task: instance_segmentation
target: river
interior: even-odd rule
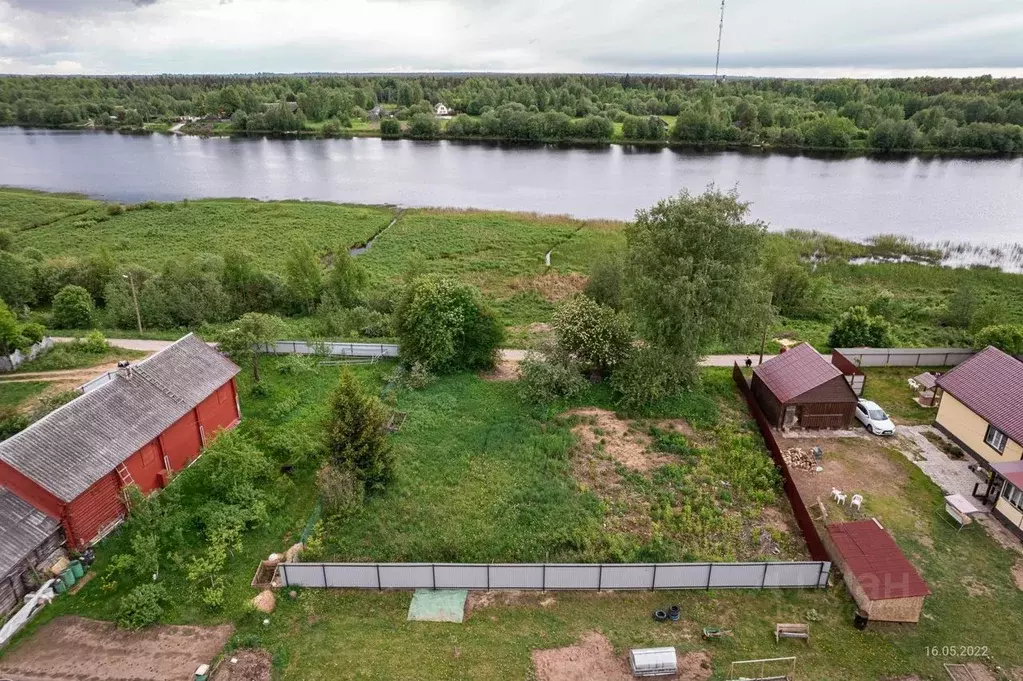
[[[33,130],[0,127],[0,185],[85,194],[125,202],[206,197],[241,197],[497,209],[569,214],[577,217],[630,219],[637,210],[685,188],[698,193],[710,183],[737,190],[752,206],[753,215],[777,229],[814,229],[857,240],[879,233],[896,233],[922,240],[996,244],[1023,241],[1023,158],[829,158],[756,152],[712,152],[613,145],[582,148],[372,139],[333,139],[201,138],[178,135],[124,135],[116,133]]]

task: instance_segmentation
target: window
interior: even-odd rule
[[[1006,481],[1002,490],[1002,497],[1011,505],[1018,510],[1023,511],[1023,490]]]
[[[1004,452],[1007,440],[1006,435],[994,427],[989,425],[985,437],[985,442],[994,449],[1000,453]]]

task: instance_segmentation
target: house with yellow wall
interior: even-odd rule
[[[992,513],[1023,539],[1023,362],[993,347],[988,347],[939,378],[936,385],[942,390],[935,426],[978,462],[990,475],[985,500],[997,495]]]

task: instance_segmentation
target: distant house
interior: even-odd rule
[[[234,427],[240,418],[235,378],[239,368],[191,333],[146,360],[117,371],[110,380],[56,410],[0,444],[0,485],[61,526],[69,546],[77,548],[96,542],[123,520],[126,510],[123,489],[134,485],[144,494],[168,484],[171,475],[192,463],[217,431]],[[16,528],[0,525],[0,536],[8,537]]]
[[[770,424],[778,428],[825,428],[829,429],[848,428],[852,421],[858,398],[841,370],[822,356],[810,345],[802,343],[763,363],[754,370],[751,385],[752,392]]]
[[[873,519],[859,521],[829,524],[822,539],[829,554],[842,573],[848,589],[860,610],[870,621],[919,622],[925,597],[931,593],[927,585],[899,548],[893,538]]]
[[[60,547],[64,544],[64,536],[59,522],[31,505],[6,488],[0,487],[0,576],[0,614],[9,612],[21,603],[23,596],[35,587],[34,573],[52,564],[52,560],[61,557]]]
[[[993,513],[1023,537],[1023,478],[1023,405],[1023,362],[993,347],[988,347],[937,379],[936,385],[942,392],[934,425],[952,440],[989,472],[990,482],[985,498],[1001,493]]]
[[[448,107],[442,102],[438,102],[434,107],[435,115],[438,116],[448,116],[453,114],[453,110]]]

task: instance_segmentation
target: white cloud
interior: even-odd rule
[[[93,73],[364,71],[551,71],[705,73],[713,70],[719,3],[711,0],[348,0],[0,0],[0,70],[11,72],[47,72],[60,67]],[[721,60],[723,73],[736,75],[873,76],[945,72],[1023,76],[1023,4],[1016,0],[873,0],[809,3],[800,0],[729,0]]]

